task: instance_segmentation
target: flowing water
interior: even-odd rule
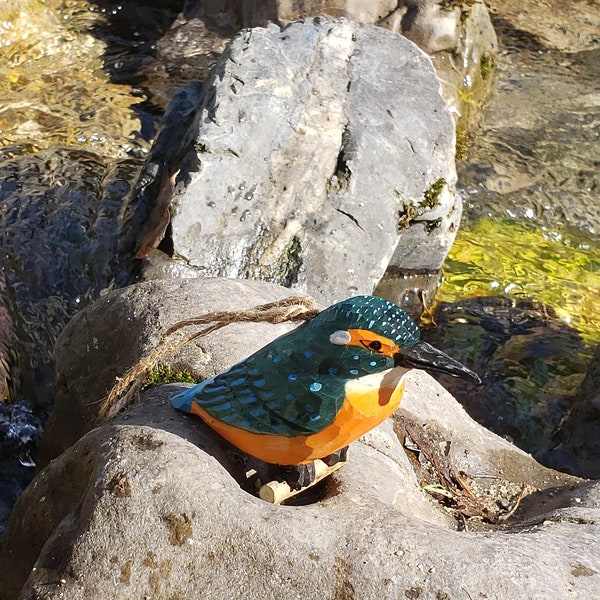
[[[445,381],[474,417],[542,459],[563,417],[569,412],[572,397],[583,377],[593,350],[600,340],[597,316],[600,310],[600,215],[598,199],[600,184],[600,2],[557,3],[555,15],[547,7],[531,4],[534,10],[546,10],[536,25],[536,14],[528,14],[528,6],[508,1],[492,3],[496,13],[493,20],[502,47],[495,71],[495,87],[484,116],[483,126],[474,138],[466,161],[459,164],[459,183],[465,202],[463,225],[444,268],[445,280],[439,291],[435,326],[428,327],[429,338],[478,368],[485,379],[485,389],[463,389],[453,381]],[[578,35],[577,40],[564,40],[564,33],[574,28]],[[523,20],[531,29],[526,31],[518,26]]]
[[[9,308],[14,336],[0,343],[9,347],[10,376],[2,387],[0,402],[0,534],[10,508],[33,474],[32,457],[54,392],[52,349],[56,337],[74,312],[113,286],[118,267],[117,252],[118,235],[125,197],[148,151],[159,115],[135,75],[141,63],[150,68],[153,42],[175,18],[177,8],[158,10],[129,3],[96,5],[70,0],[1,0],[0,7],[0,229],[1,233],[0,274],[1,305]],[[5,373],[5,363],[0,360],[0,375]],[[3,313],[1,327],[7,324]]]

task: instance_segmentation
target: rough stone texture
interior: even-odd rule
[[[454,127],[429,58],[412,43],[381,28],[319,18],[293,24],[282,30],[273,25],[240,33],[225,51],[203,88],[193,149],[177,175],[171,209],[171,227],[165,244],[172,255],[180,257],[200,275],[266,279],[309,292],[324,305],[356,293],[371,293],[396,251],[404,269],[437,270],[443,262],[460,220],[461,204],[454,192]],[[446,182],[432,197],[425,196],[440,179]],[[169,178],[159,175],[155,180],[163,182]]]
[[[544,46],[551,47],[571,53],[575,53],[588,50],[599,45],[598,32],[600,28],[600,14],[597,3],[586,0],[572,0],[566,3],[561,0],[546,0],[542,2],[535,0],[485,0],[492,12],[502,20],[507,22],[515,29],[535,38],[541,42]]]
[[[389,598],[416,597],[428,599],[474,597],[528,599],[537,597],[586,599],[600,595],[600,486],[541,467],[529,456],[475,423],[449,394],[423,371],[409,373],[402,408],[395,417],[351,447],[350,461],[303,506],[274,507],[249,494],[253,482],[245,473],[253,467],[264,482],[265,465],[236,451],[195,418],[175,411],[167,400],[183,386],[174,383],[146,392],[139,403],[111,422],[89,431],[42,470],[18,501],[11,516],[0,560],[0,599],[29,598],[238,598]],[[176,320],[214,309],[245,307],[287,296],[289,291],[266,283],[195,279],[143,283],[111,294],[82,311],[66,328],[57,350],[57,365],[63,396],[61,413],[53,416],[63,424],[61,444],[66,445],[65,429],[88,431],[92,425],[85,411],[92,412],[116,375],[113,365],[128,367],[155,341],[157,333]],[[396,433],[408,421],[442,447],[448,459],[473,487],[492,481],[500,488],[529,486],[518,510],[506,523],[477,532],[458,532],[456,520],[425,493]],[[191,349],[189,355],[164,360],[174,368],[194,362],[205,376],[223,368],[273,338],[275,327],[242,324],[221,330]]]
[[[446,3],[442,3],[437,0],[407,0],[406,11],[395,12],[384,22],[391,30],[400,32],[431,54],[436,71],[442,83],[443,95],[457,119],[460,129],[472,132],[477,126],[481,117],[481,106],[490,92],[491,74],[498,48],[497,38],[486,5],[482,0]]]
[[[450,443],[459,468],[478,477],[526,481],[546,490],[528,497],[507,528],[478,533],[457,531],[450,517],[421,490],[389,421],[351,447],[350,462],[332,477],[324,498],[306,506],[279,507],[266,504],[239,488],[240,457],[193,418],[174,412],[167,400],[180,386],[164,386],[146,394],[142,403],[120,418],[91,432],[41,472],[19,500],[11,519],[0,561],[0,595],[1,599],[28,598],[112,599],[129,598],[304,598],[308,599],[371,598],[478,598],[528,600],[532,598],[589,599],[600,595],[600,485],[561,475],[537,465],[530,457],[473,423],[455,401],[427,375],[414,371],[406,385],[405,415],[439,431]]]
[[[291,291],[266,282],[219,279],[175,279],[148,282],[132,286],[109,293],[76,315],[62,332],[55,348],[57,388],[56,400],[43,437],[38,464],[44,465],[96,425],[100,403],[121,376],[159,342],[161,333],[176,322],[213,311],[244,309],[288,297]],[[254,323],[250,325],[232,324],[218,332],[200,338],[167,359],[174,369],[190,371],[199,379],[209,377],[227,368],[293,327],[289,322],[280,324]]]
[[[284,25],[296,20],[322,14],[334,17],[344,17],[362,23],[375,24],[406,36],[431,55],[443,87],[443,95],[460,121],[461,128],[472,130],[480,119],[480,106],[489,92],[489,68],[498,50],[497,40],[485,2],[481,0],[456,0],[451,2],[439,0],[309,0],[301,2],[283,1],[271,3],[252,1],[243,3],[219,0],[209,3],[188,0],[184,15],[193,15],[202,22],[208,23],[216,30],[225,28],[236,31],[246,27],[264,26],[271,22]],[[517,10],[517,14],[523,21],[531,11]],[[546,20],[537,15],[538,23]],[[590,28],[580,22],[585,31]],[[579,9],[578,18],[585,14]]]
[[[586,376],[579,389],[573,401],[573,410],[566,418],[560,432],[560,443],[554,452],[550,452],[548,456],[558,468],[569,470],[590,478],[600,478],[600,345],[599,345],[589,366]]]

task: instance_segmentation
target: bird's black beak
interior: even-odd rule
[[[482,383],[480,377],[475,373],[451,357],[427,343],[422,341],[419,341],[409,348],[404,348],[399,352],[394,355],[395,366],[412,367],[430,371],[450,374],[457,377],[468,379],[478,384]]]

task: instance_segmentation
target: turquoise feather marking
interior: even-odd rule
[[[275,340],[244,361],[233,366],[227,371],[173,397],[172,404],[177,409],[190,412],[193,401],[214,417],[236,427],[255,433],[287,436],[308,435],[321,431],[333,422],[343,403],[345,385],[348,380],[392,368],[393,359],[361,347],[332,344],[329,337],[336,331],[352,329],[367,329],[388,339],[403,347],[408,347],[419,341],[419,331],[407,313],[394,304],[378,297],[370,296],[358,296],[329,307],[310,321]]]

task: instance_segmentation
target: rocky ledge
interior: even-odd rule
[[[591,598],[600,596],[600,483],[582,480],[542,467],[529,456],[471,420],[457,402],[426,373],[411,372],[400,412],[351,447],[349,463],[329,478],[314,494],[296,506],[273,506],[255,497],[245,475],[259,466],[227,444],[195,418],[176,412],[167,401],[183,384],[168,384],[147,391],[138,403],[112,421],[93,428],[101,396],[114,383],[115,371],[105,363],[111,355],[122,370],[129,367],[152,345],[148,331],[160,332],[178,319],[222,308],[232,309],[283,298],[290,291],[267,283],[195,279],[146,283],[112,293],[78,315],[63,334],[56,359],[63,393],[71,396],[72,414],[64,403],[62,417],[85,435],[48,464],[19,499],[10,521],[0,561],[1,598],[291,598],[509,598]],[[215,333],[165,361],[175,369],[205,370],[220,369],[281,333],[280,326],[238,323]],[[81,417],[82,404],[90,413]]]

